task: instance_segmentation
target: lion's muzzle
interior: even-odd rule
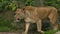
[[[19,18],[14,21],[17,22],[17,23],[21,21],[20,20]]]

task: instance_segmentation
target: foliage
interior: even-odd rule
[[[39,0],[0,0],[0,11],[5,10],[9,10],[7,9],[11,10],[10,9],[13,11],[16,9],[20,2],[20,5],[24,6],[23,5],[25,6],[28,5],[38,6],[36,5],[40,6],[39,3],[40,5]],[[44,0],[44,5],[47,6],[53,6],[57,8],[60,8],[60,1],[58,0]]]
[[[25,5],[32,5],[32,0],[26,0],[25,3]]]
[[[11,9],[11,10],[15,10],[16,8],[15,4],[10,0],[0,0],[0,11]]]
[[[60,8],[60,3],[59,5],[60,1],[56,0],[45,0],[44,4],[49,6],[53,6],[57,8]]]

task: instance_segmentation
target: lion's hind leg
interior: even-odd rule
[[[58,19],[57,21],[58,17],[56,13],[53,14],[52,12],[49,16],[50,21],[51,23],[51,27],[52,25],[53,30],[57,30],[58,28]]]

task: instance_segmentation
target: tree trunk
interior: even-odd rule
[[[42,6],[44,6],[44,3],[43,5],[44,1],[45,0],[40,0],[41,7]]]

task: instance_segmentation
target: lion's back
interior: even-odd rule
[[[41,7],[37,8],[36,12],[37,10],[37,15],[42,19],[47,18],[52,12],[52,14],[56,14],[57,13],[57,9],[54,7]]]
[[[57,14],[57,9],[54,7],[49,7],[51,6],[45,7],[37,7],[29,6],[25,9],[29,11],[26,12],[28,12],[30,17],[32,18],[36,18],[34,17],[38,18],[38,17],[42,19],[44,19],[48,17],[51,13],[54,14],[54,13]]]

